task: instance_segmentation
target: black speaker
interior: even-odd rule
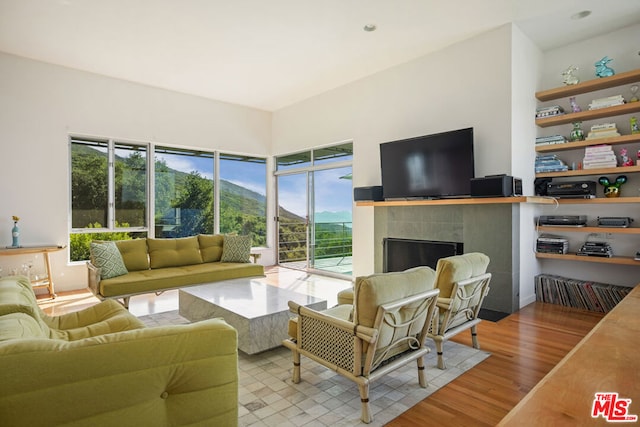
[[[505,175],[493,175],[480,178],[475,178],[471,179],[471,197],[509,197],[522,195],[522,183],[521,179]]]
[[[370,186],[368,187],[358,187],[354,188],[354,201],[383,201],[383,186]]]

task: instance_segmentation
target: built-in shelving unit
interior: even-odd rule
[[[640,82],[640,69],[604,78],[595,79],[574,85],[569,85],[542,91],[536,93],[536,97],[539,101],[544,102]],[[536,119],[536,125],[543,128],[581,121],[591,120],[628,114],[640,111],[640,102],[631,102],[622,105],[594,110],[583,111]],[[590,146],[599,145],[615,145],[635,143],[640,142],[640,133],[615,137],[547,145],[536,146],[536,153],[550,153],[560,151],[583,149]],[[619,265],[627,265],[640,266],[640,262],[629,256],[602,257],[571,254],[537,253],[536,257],[540,259],[551,259]],[[583,169],[558,172],[536,173],[536,178],[544,178],[590,176],[596,175],[640,173],[640,166],[591,169]],[[586,227],[572,227],[538,226],[537,231],[568,233],[608,233],[634,237],[640,236],[640,228]],[[559,199],[555,202],[560,205],[619,204],[640,204],[640,197],[618,197],[614,198],[570,199]]]

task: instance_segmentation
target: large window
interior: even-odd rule
[[[199,234],[224,233],[248,234],[253,237],[253,246],[266,245],[266,158],[219,153],[145,144],[135,144],[108,140],[72,137],[70,147],[71,166],[70,249],[71,262],[89,259],[89,245],[92,240],[118,240],[145,237],[167,238],[191,236]],[[219,181],[214,173],[217,159],[219,166]]]
[[[155,180],[154,184],[155,204],[155,237],[161,238],[193,236],[199,234],[212,234],[214,229],[214,153],[190,150],[184,150],[165,147],[155,147]]]
[[[253,236],[253,246],[266,246],[266,159],[256,157],[225,154],[220,154],[219,166],[220,190],[220,233],[234,233]]]
[[[88,259],[90,240],[116,240],[142,237],[147,234],[148,217],[147,212],[147,146],[119,143],[112,141],[82,139],[71,139],[71,211],[70,260],[75,261]]]

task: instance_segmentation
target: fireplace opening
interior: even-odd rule
[[[383,272],[390,272],[403,271],[407,269],[419,266],[428,266],[435,269],[438,259],[450,256],[463,254],[463,242],[434,241],[428,240],[406,239],[388,237],[383,239]]]

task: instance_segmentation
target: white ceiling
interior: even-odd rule
[[[543,50],[549,49],[640,22],[640,0],[282,0],[0,0],[0,51],[47,62],[162,88],[271,111],[278,109],[398,64],[403,63],[512,21]],[[571,14],[590,9],[592,14],[583,20],[571,20]],[[364,24],[377,24],[375,32],[363,32]]]

